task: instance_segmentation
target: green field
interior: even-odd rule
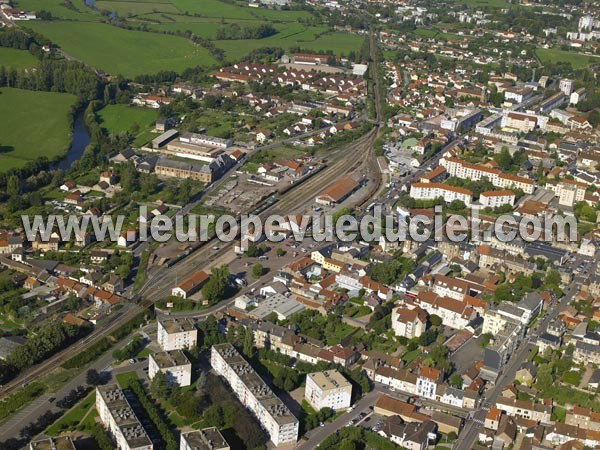
[[[110,134],[118,134],[122,132],[130,131],[132,127],[136,122],[139,126],[139,131],[142,132],[153,126],[157,118],[157,110],[120,104],[116,105],[109,105],[105,107],[97,113],[101,120],[101,126]]]
[[[101,10],[107,10],[112,12],[116,12],[119,16],[124,17],[133,16],[155,12],[166,13],[172,13],[176,14],[181,11],[169,2],[148,2],[109,0],[101,0],[95,2],[95,7]]]
[[[99,21],[101,16],[88,7],[86,7],[83,1],[71,1],[72,7],[67,7],[65,0],[17,0],[13,2],[13,4],[27,11],[36,11],[44,10],[50,12],[53,18],[72,20]]]
[[[310,13],[303,11],[279,11],[238,6],[216,0],[169,0],[174,5],[183,13],[197,14],[206,17],[236,19],[248,20],[257,19],[268,19],[274,21],[285,21],[290,22],[295,21],[299,18],[311,18]]]
[[[70,55],[92,66],[110,73],[132,77],[142,74],[151,74],[163,70],[182,71],[186,68],[198,65],[208,66],[217,62],[206,49],[182,37],[127,30],[100,23],[68,22],[53,21],[49,22],[37,21],[28,24],[34,29],[50,39]]]
[[[573,69],[580,69],[588,67],[591,62],[598,63],[600,62],[600,58],[598,57],[580,54],[578,53],[555,49],[546,49],[538,48],[536,50],[536,54],[542,63],[550,63],[567,62],[571,63]]]
[[[4,170],[25,165],[27,161],[32,160],[42,155],[53,158],[64,154],[69,146],[70,140],[70,132],[68,118],[68,113],[71,107],[75,102],[75,97],[69,94],[27,91],[3,87],[0,91],[0,121],[2,125],[2,132],[0,136],[0,170]]]
[[[20,50],[4,47],[0,47],[0,66],[10,67],[14,68],[18,70],[33,67],[37,65],[38,61],[32,54],[25,50]]]
[[[277,26],[279,32],[275,35],[264,39],[252,40],[227,40],[215,41],[216,46],[225,50],[225,55],[228,60],[238,60],[249,54],[253,50],[263,47],[281,47],[287,50],[292,47],[298,47],[312,51],[324,51],[329,50],[338,55],[347,55],[351,50],[359,51],[364,39],[363,37],[345,32],[328,32],[328,28],[323,26],[315,27],[306,27],[300,24],[295,24],[287,26]]]
[[[216,0],[97,0],[94,5],[99,11],[106,10],[116,13],[120,16],[129,19],[149,20],[158,22],[173,21],[163,15],[177,15],[182,19],[176,22],[186,22],[199,18],[246,20],[266,20],[278,22],[293,22],[301,18],[311,18],[311,13],[304,11],[281,11],[247,7],[242,5],[236,5]]]

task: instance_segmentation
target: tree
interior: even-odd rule
[[[431,316],[430,314],[429,320],[432,326],[440,326],[442,323],[442,318],[437,315],[433,314]]]
[[[353,441],[347,440],[343,440],[340,444],[338,448],[340,450],[355,450],[357,449],[356,445]]]
[[[208,282],[203,286],[202,291],[205,299],[211,304],[215,303],[225,298],[227,291],[227,282],[228,282],[230,273],[227,265],[222,265],[221,267],[211,269],[211,276]]]
[[[276,250],[276,254],[279,258],[280,257],[285,255],[285,250],[281,249],[283,248],[278,247]]]
[[[91,369],[87,371],[86,376],[86,380],[87,384],[95,386],[102,384],[102,378],[100,374],[94,369]]]
[[[245,331],[243,350],[243,354],[248,358],[252,358],[254,351],[254,344],[253,333],[250,327],[247,327]]]
[[[506,147],[502,147],[501,151],[496,157],[496,161],[502,169],[506,171],[509,170],[512,164],[512,158],[510,154],[509,149]]]
[[[151,391],[156,398],[166,399],[169,395],[170,390],[169,387],[169,383],[166,376],[162,371],[158,371],[152,380],[151,385]]]
[[[255,264],[252,268],[252,276],[257,279],[261,277],[263,275],[264,271],[264,267],[260,264]]]
[[[448,383],[452,386],[460,389],[462,386],[462,379],[460,375],[456,373],[449,378]]]
[[[177,382],[174,382],[171,388],[171,391],[169,395],[169,399],[170,403],[174,405],[178,405],[180,402],[182,394],[181,388]]]
[[[223,428],[224,424],[224,420],[223,413],[221,406],[217,405],[211,405],[204,411],[203,416],[203,420],[207,425],[212,426],[219,428]]]

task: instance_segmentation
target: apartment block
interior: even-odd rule
[[[534,192],[535,188],[535,184],[532,179],[517,176],[505,173],[497,169],[482,165],[472,164],[455,157],[450,156],[440,159],[440,165],[444,167],[450,176],[455,176],[462,179],[469,179],[478,181],[485,177],[495,186],[503,189],[518,188],[522,189],[525,193],[530,194]]]
[[[504,326],[498,329],[497,333],[493,334],[493,342],[484,349],[484,364],[479,375],[485,380],[495,382],[502,370],[509,357],[515,350],[519,343],[523,339],[525,327],[519,320],[506,318]]]
[[[135,414],[123,391],[115,384],[96,387],[96,408],[101,421],[113,439],[118,450],[153,450],[153,444],[145,430]]]
[[[192,347],[197,345],[198,331],[192,322],[188,319],[177,319],[169,317],[167,318],[158,320],[158,329],[157,340],[160,346],[164,351],[179,350]]]
[[[170,384],[176,383],[181,387],[191,385],[191,380],[192,368],[191,363],[181,350],[172,350],[174,351],[158,352],[150,355],[148,360],[149,362],[149,368],[148,375],[151,380],[159,372],[163,372]]]
[[[509,190],[501,190],[499,191],[488,191],[480,193],[480,202],[483,207],[487,207],[494,208],[508,204],[512,206],[514,205],[515,195],[513,191]]]
[[[180,450],[230,450],[230,446],[220,432],[216,427],[210,427],[185,433],[181,433],[180,442]]]
[[[341,373],[336,370],[327,371],[312,373],[308,374],[306,379],[305,398],[312,407],[317,411],[323,408],[329,408],[335,410],[345,409],[351,405],[352,385]]]
[[[565,180],[558,181],[551,180],[547,182],[545,188],[552,190],[558,199],[561,206],[573,207],[575,203],[584,201],[586,190],[589,185],[573,180]]]
[[[392,328],[396,336],[403,336],[407,338],[419,337],[427,329],[427,313],[419,307],[412,308],[400,307],[392,310]]]
[[[419,200],[432,200],[440,197],[444,199],[445,202],[449,203],[455,200],[459,200],[464,202],[468,207],[472,202],[472,191],[463,188],[437,183],[426,183],[419,182],[411,184],[410,197]]]
[[[213,346],[211,350],[211,365],[215,371],[225,379],[242,404],[253,413],[261,425],[268,433],[272,442],[276,446],[295,443],[298,438],[299,422],[281,400],[276,396],[262,379],[232,345],[227,343]]]

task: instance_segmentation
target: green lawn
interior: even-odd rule
[[[28,91],[10,88],[1,88],[0,93],[0,121],[2,125],[2,132],[0,136],[0,170],[6,170],[13,167],[21,167],[28,161],[44,155],[51,159],[64,154],[70,145],[70,132],[68,118],[68,113],[75,101],[75,97],[69,94]]]
[[[121,388],[125,388],[128,384],[130,379],[138,380],[139,378],[136,372],[134,371],[129,371],[131,372],[126,372],[115,375],[116,380]]]
[[[106,106],[97,113],[101,120],[101,126],[110,134],[118,134],[122,132],[131,132],[133,124],[137,124],[139,128],[138,134],[145,131],[154,126],[158,114],[157,110],[153,109],[120,104]]]
[[[182,37],[146,32],[127,30],[100,23],[68,22],[52,21],[53,22],[36,21],[28,24],[36,31],[47,37],[72,56],[94,67],[111,73],[132,77],[142,74],[153,74],[165,69],[180,72],[187,68],[199,65],[208,66],[217,62],[206,49]]]
[[[403,355],[402,360],[407,364],[409,364],[422,354],[422,353],[419,349],[415,349],[415,350],[410,351]]]
[[[0,47],[0,66],[10,67],[14,68],[18,70],[33,67],[37,65],[38,61],[32,54],[25,50],[20,50],[4,47]]]
[[[95,390],[92,390],[87,396],[70,410],[61,418],[47,429],[46,433],[51,436],[55,436],[67,429],[72,430],[80,424],[90,409],[95,404],[96,394]]]
[[[600,62],[600,58],[593,56],[585,55],[574,52],[570,52],[556,49],[548,49],[538,48],[536,50],[536,54],[542,63],[548,63],[569,62],[574,69],[580,69],[588,67],[591,61],[596,63]]]

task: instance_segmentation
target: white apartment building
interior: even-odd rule
[[[96,407],[100,419],[107,430],[113,439],[117,450],[153,450],[153,444],[131,407],[122,390],[115,384],[100,386],[96,387]]]
[[[595,21],[593,16],[589,15],[586,15],[579,18],[578,29],[581,30],[591,29],[594,28]]]
[[[230,450],[230,446],[220,432],[215,426],[185,433],[181,433],[180,442],[180,450]]]
[[[472,199],[472,191],[463,188],[437,183],[428,183],[416,182],[411,185],[410,196],[412,198],[420,200],[430,200],[442,197],[445,202],[449,203],[455,200],[460,200],[464,202],[466,206],[470,206]]]
[[[157,341],[163,351],[180,350],[193,347],[197,345],[197,341],[198,331],[192,322],[188,319],[177,319],[170,317],[158,320],[158,328]]]
[[[427,328],[427,313],[419,307],[409,308],[403,307],[393,308],[391,317],[392,327],[396,336],[403,336],[410,339],[414,337],[420,337]]]
[[[449,297],[453,299],[462,301],[466,295],[469,295],[470,291],[468,282],[464,280],[458,279],[443,275],[437,275],[433,285],[433,292],[441,297]]]
[[[564,78],[560,80],[559,85],[559,90],[563,92],[566,96],[570,96],[573,91],[574,87],[574,82],[573,80]]]
[[[149,355],[149,368],[148,375],[151,380],[159,371],[164,373],[170,384],[176,383],[182,387],[191,385],[192,364],[181,350],[171,350],[173,351],[159,352]]]
[[[415,301],[419,306],[425,310],[431,315],[436,315],[440,317],[444,325],[455,329],[464,329],[477,317],[477,313],[470,305],[465,302],[448,297],[441,297],[430,291],[424,291],[419,293]]]
[[[584,201],[587,185],[578,181],[565,179],[558,182],[548,181],[545,188],[553,191],[558,199],[560,205],[571,207],[578,202]]]
[[[538,120],[536,116],[513,112],[509,112],[507,115],[503,116],[502,127],[510,128],[524,132],[528,132],[535,129],[538,124]]]
[[[494,335],[499,334],[505,327],[508,322],[514,322],[514,319],[502,314],[496,310],[488,309],[484,315],[484,322],[482,332],[484,334],[488,333]]]
[[[419,374],[417,378],[417,395],[427,398],[431,399],[435,399],[438,383],[442,382],[442,373],[438,370],[434,368],[426,366],[422,366],[419,371]]]
[[[515,199],[515,195],[513,191],[509,190],[502,190],[498,191],[491,191],[481,192],[479,200],[483,207],[487,207],[494,208],[507,204],[513,206]]]
[[[530,179],[505,173],[497,169],[475,164],[472,164],[455,157],[443,157],[440,161],[440,165],[444,167],[450,176],[455,176],[462,179],[469,179],[478,181],[485,177],[495,186],[503,189],[516,188],[522,189],[525,193],[532,194],[535,189],[535,183]]]
[[[262,379],[232,345],[227,343],[213,346],[211,350],[211,365],[215,371],[225,379],[242,404],[253,413],[261,425],[268,433],[272,442],[276,446],[296,443],[298,439],[299,422],[296,418],[284,404],[271,390]]]
[[[533,93],[533,89],[528,87],[518,88],[514,87],[505,89],[504,94],[506,100],[513,100],[517,103],[523,103],[523,101],[532,97]]]
[[[310,405],[317,411],[323,408],[329,408],[333,410],[341,410],[347,408],[351,405],[352,385],[341,373],[336,370],[330,370],[326,371],[313,373],[308,374],[306,378],[305,398]]]

